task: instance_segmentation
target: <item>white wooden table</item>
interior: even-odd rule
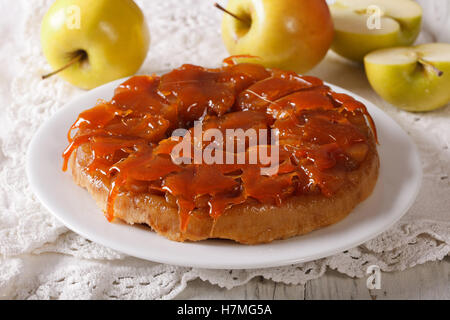
[[[282,284],[260,278],[255,278],[245,285],[228,290],[200,280],[191,281],[185,290],[177,296],[177,299],[223,299],[227,300],[240,299],[291,299],[295,300],[336,299],[441,299],[450,300],[450,256],[447,256],[443,261],[431,262],[411,268],[401,272],[389,273],[381,273],[381,290],[368,290],[366,284],[366,278],[353,279],[332,270],[327,272],[323,277],[309,282],[305,285],[290,285]]]

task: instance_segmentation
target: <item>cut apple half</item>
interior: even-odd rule
[[[374,90],[382,97],[389,102],[403,109],[410,111],[429,111],[443,106],[450,102],[450,44],[444,43],[434,43],[408,47],[401,47],[377,50],[367,55],[364,60],[367,77]]]
[[[411,0],[338,0],[330,7],[333,18],[335,29],[335,36],[332,48],[335,52],[349,59],[361,62],[366,54],[377,49],[398,46],[404,46],[412,44],[419,34],[421,25],[422,9],[418,4]]]

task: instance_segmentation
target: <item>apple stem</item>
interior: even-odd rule
[[[220,10],[231,16],[236,19],[244,23],[249,26],[251,25],[251,22],[247,20],[242,18],[231,12],[226,9],[219,4],[218,3],[214,3],[214,6]]]
[[[443,75],[443,71],[440,70],[436,67],[430,62],[422,58],[420,58],[419,57],[418,62],[426,68],[430,70],[436,74],[439,77]]]
[[[86,52],[85,51],[81,51],[75,55],[73,59],[70,60],[67,64],[60,68],[52,72],[42,76],[43,81],[44,80],[64,70],[78,62],[85,59],[87,56]]]

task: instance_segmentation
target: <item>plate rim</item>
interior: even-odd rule
[[[373,103],[366,99],[350,91],[339,86],[323,82],[337,92],[342,92],[350,95],[370,108],[375,108],[385,117],[389,118],[396,127],[401,130],[408,142],[412,152],[417,169],[413,194],[408,198],[408,202],[403,206],[403,210],[395,215],[395,217],[386,222],[377,229],[360,237],[355,241],[330,249],[321,251],[316,254],[311,254],[305,257],[293,257],[271,261],[241,264],[235,262],[226,264],[222,262],[218,263],[214,261],[207,264],[201,262],[197,262],[192,259],[188,262],[173,256],[167,256],[163,258],[159,256],[150,258],[138,250],[133,250],[123,245],[120,241],[112,242],[87,232],[82,228],[74,224],[64,215],[58,214],[58,210],[54,210],[51,203],[47,201],[47,197],[37,185],[33,172],[31,156],[34,150],[38,145],[39,138],[50,124],[58,115],[62,115],[67,112],[69,106],[88,98],[98,92],[110,87],[112,91],[117,85],[131,77],[126,77],[108,83],[89,91],[84,92],[72,98],[41,125],[34,135],[28,147],[26,155],[26,173],[32,192],[46,209],[64,225],[69,229],[78,234],[92,241],[127,255],[154,262],[186,267],[192,267],[210,269],[246,269],[278,267],[283,266],[311,261],[327,257],[358,246],[379,235],[390,228],[402,218],[414,203],[420,190],[423,177],[423,170],[417,146],[408,134],[387,114]],[[163,237],[155,232],[148,230],[159,237]],[[239,246],[249,246],[247,245],[239,244]],[[172,241],[165,238],[164,241]],[[296,238],[300,238],[303,236],[297,236]],[[263,246],[266,244],[260,244],[259,246]],[[379,184],[379,178],[376,183]]]

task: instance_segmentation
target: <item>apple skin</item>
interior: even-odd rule
[[[45,15],[41,28],[41,42],[44,55],[54,70],[66,65],[80,49],[87,53],[87,59],[82,62],[76,63],[58,74],[72,84],[83,89],[90,89],[111,81],[131,75],[137,72],[145,59],[149,48],[150,40],[149,31],[143,14],[139,7],[131,0],[56,0]],[[80,28],[68,28],[65,14],[70,6],[78,6],[80,10]]]
[[[422,14],[410,18],[402,17],[389,17],[398,22],[398,29],[389,33],[378,32],[375,30],[371,32],[361,32],[364,30],[355,30],[355,32],[341,30],[336,26],[340,24],[337,20],[341,18],[337,15],[340,6],[339,1],[330,6],[333,18],[335,22],[335,36],[331,48],[336,53],[348,59],[358,62],[362,62],[366,54],[379,49],[388,48],[398,46],[407,46],[412,45],[418,36],[421,30],[422,20]],[[419,5],[413,3],[412,5],[417,6],[420,12],[422,11]],[[378,0],[374,0],[371,4],[376,4]],[[382,20],[381,24],[382,26],[387,22]],[[387,19],[383,15],[382,19]]]
[[[251,27],[225,13],[222,24],[222,35],[224,43],[230,54],[235,55],[240,55],[244,54],[259,57],[252,59],[239,59],[239,62],[249,62],[262,64],[266,67],[285,69],[303,73],[311,69],[322,60],[331,45],[334,30],[330,12],[325,0],[285,0],[281,1],[263,0],[230,0],[226,9],[240,17],[251,19]]]
[[[378,50],[370,54],[365,57],[365,68],[367,77],[372,87],[383,99],[400,108],[407,111],[417,112],[430,111],[444,106],[450,102],[450,44],[436,43],[409,47],[402,47]],[[445,46],[448,53],[448,60],[446,59],[441,61],[437,60],[429,61],[438,69],[444,73],[441,76],[420,66],[416,58],[396,64],[389,64],[373,63],[370,56],[395,50],[403,55],[402,50],[407,50],[414,54],[428,51],[429,49],[434,50],[442,50]]]

